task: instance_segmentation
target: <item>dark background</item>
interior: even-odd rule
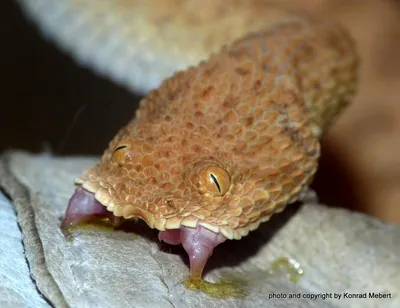
[[[9,148],[21,148],[37,152],[49,147],[55,154],[101,154],[118,129],[133,117],[139,99],[123,88],[116,85],[104,78],[97,76],[90,71],[77,65],[69,56],[61,52],[50,42],[44,40],[34,25],[25,19],[17,4],[12,1],[0,1],[0,18],[2,25],[0,31],[0,66],[1,70],[0,75],[1,88],[0,95],[1,108],[0,115],[0,151]]]

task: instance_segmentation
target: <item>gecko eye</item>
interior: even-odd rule
[[[119,144],[121,145],[117,145],[113,152],[112,157],[113,160],[120,165],[124,164],[127,155],[128,145],[124,144]]]
[[[200,178],[200,186],[207,192],[214,196],[223,196],[229,189],[231,183],[229,173],[223,168],[219,166],[213,166],[205,168],[201,171]]]

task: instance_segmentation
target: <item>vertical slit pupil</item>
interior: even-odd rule
[[[212,180],[216,185],[218,189],[219,193],[221,193],[221,189],[216,177],[215,177],[211,172],[210,177]]]
[[[113,151],[115,152],[122,149],[128,147],[126,145],[122,145],[118,147]]]

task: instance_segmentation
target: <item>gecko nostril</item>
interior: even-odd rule
[[[173,200],[166,200],[166,203],[168,207],[174,207],[174,205],[175,205]]]

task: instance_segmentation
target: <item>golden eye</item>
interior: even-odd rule
[[[112,159],[120,165],[124,164],[126,157],[128,146],[129,145],[121,144],[123,145],[118,145],[114,150],[112,155]]]
[[[231,182],[229,173],[223,168],[219,166],[211,166],[202,170],[200,176],[200,185],[203,189],[209,193],[214,196],[223,196],[229,189]]]

